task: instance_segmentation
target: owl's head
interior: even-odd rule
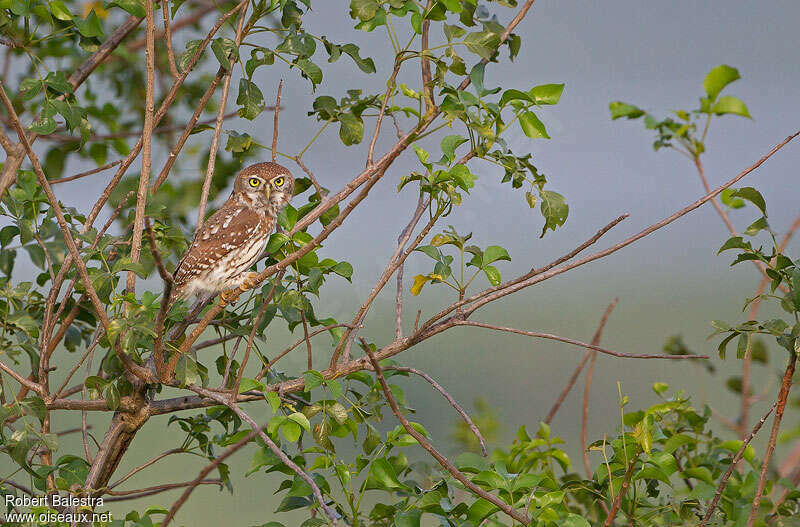
[[[234,185],[234,194],[247,197],[251,202],[258,203],[278,209],[287,204],[292,199],[294,188],[294,179],[288,169],[276,163],[270,162],[265,162],[252,165],[241,170],[237,176]]]

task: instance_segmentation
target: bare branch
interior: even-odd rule
[[[124,476],[115,482],[109,485],[107,489],[112,489],[123,483],[137,473],[156,463],[162,459],[171,455],[186,452],[183,448],[175,448],[164,452],[143,464],[133,469]]]
[[[592,350],[588,350],[574,370],[572,375],[556,401],[548,413],[544,421],[546,424],[550,424],[555,415],[568,394],[576,382],[579,375],[589,358],[596,351]],[[605,326],[611,313],[616,305],[619,299],[615,298],[607,307],[603,315],[592,340],[591,344],[595,346],[599,345],[602,335]]]
[[[387,83],[387,88],[383,98],[382,105],[377,118],[374,132],[369,146],[366,163],[366,167],[369,168],[373,166],[373,159],[374,151],[379,134],[383,118],[385,114],[389,99],[394,89],[396,79],[401,67],[402,63],[400,60],[396,60],[393,71]]]
[[[20,139],[33,165],[36,176],[49,201],[65,240],[67,246],[77,267],[81,279],[98,316],[107,332],[110,322],[102,303],[95,290],[88,274],[87,268],[80,255],[61,208],[49,184],[36,154],[33,150],[29,140],[9,99],[1,83],[0,86],[0,97],[5,105]],[[118,356],[128,370],[141,378],[152,380],[148,370],[137,365],[124,353],[118,349]]]
[[[383,370],[389,370],[405,372],[416,374],[424,379],[435,389],[444,396],[451,405],[461,416],[469,428],[479,441],[482,454],[485,458],[489,456],[486,448],[485,441],[479,430],[470,417],[448,392],[439,384],[427,374],[414,368],[397,366],[385,366]]]
[[[462,326],[472,326],[518,334],[537,338],[541,338],[558,341],[596,351],[617,357],[624,358],[649,359],[684,360],[701,359],[708,359],[708,355],[678,355],[656,354],[630,354],[614,351],[591,344],[552,334],[528,331],[468,320],[456,320],[453,325]]]
[[[279,130],[279,115],[281,99],[283,81],[281,78],[278,88],[276,97],[275,108],[273,119],[273,134],[271,152],[273,164],[277,162],[277,146]],[[321,193],[319,198],[322,199]]]
[[[440,465],[471,492],[496,506],[508,516],[524,525],[528,525],[531,521],[524,512],[518,511],[504,501],[480,488],[455,467],[451,462],[435,449],[427,439],[411,425],[402,413],[384,377],[381,367],[370,348],[365,342],[364,350],[374,370],[384,394],[395,416],[409,435],[413,437]]]
[[[226,108],[231,80],[232,70],[232,66],[224,73],[222,92],[214,132],[209,151],[209,157],[198,210],[198,219],[195,234],[199,232],[205,220],[206,209],[210,187],[214,172],[219,141]],[[238,46],[242,42],[245,17],[247,9],[246,5],[249,0],[244,0],[245,6],[240,13],[236,32],[235,43]]]
[[[747,527],[752,527],[759,509],[761,500],[766,484],[766,478],[771,456],[774,451],[781,422],[788,399],[791,387],[797,359],[796,353],[792,350],[789,359],[778,394],[776,405],[775,415],[768,443],[763,460],[758,484],[749,516],[747,522]]]
[[[398,339],[403,337],[402,322],[403,292],[403,284],[404,262],[401,262],[397,269],[396,283],[395,314],[395,338]],[[413,228],[410,223],[400,234],[398,238],[398,247],[405,244],[408,234]],[[421,192],[418,200],[417,209],[420,213],[424,209],[426,202]]]
[[[229,408],[244,421],[248,423],[274,454],[291,470],[307,484],[311,487],[312,491],[320,506],[333,525],[337,525],[338,514],[326,504],[321,491],[314,480],[301,468],[290,459],[274,442],[253,419],[238,407],[238,405],[229,401],[224,397],[210,390],[195,386],[189,386],[188,388],[203,396],[211,399]],[[167,525],[166,519],[162,524],[162,527]]]
[[[662,228],[701,206],[758,168],[778,151],[800,134],[800,129],[779,143],[753,164],[725,183],[699,199],[674,213],[666,218],[650,226],[636,234],[606,249],[597,252],[571,263],[550,270],[513,285],[502,284],[492,289],[496,292],[486,295],[489,290],[480,293],[451,306],[451,311],[465,304],[474,302],[470,307],[464,310],[467,315],[482,306],[497,299],[553,277],[585,264],[607,256],[616,252]]]
[[[707,511],[700,524],[700,527],[705,527],[710,519],[720,499],[728,480],[739,462],[742,458],[748,446],[777,405],[777,402],[772,405],[764,416],[756,423],[748,437],[744,439],[739,449],[731,460],[728,468],[720,480],[715,495],[709,505]]]
[[[395,271],[422,241],[429,232],[439,218],[439,214],[434,214],[417,236],[408,249],[404,251],[405,246],[430,201],[430,197],[420,203],[410,221],[403,230],[403,234],[397,248],[377,282],[353,319],[348,330],[343,335],[333,353],[330,363],[330,367],[335,369],[341,353],[344,347],[343,358],[346,362],[349,358],[349,352],[358,329],[363,322],[369,309],[373,302]]]
[[[106,164],[102,166],[70,176],[64,177],[50,181],[51,185],[54,185],[71,181],[75,180],[101,172],[113,167],[122,163],[123,159],[121,159]]]
[[[222,481],[218,479],[211,480],[204,480],[197,482],[185,482],[160,485],[127,491],[118,491],[106,490],[105,493],[111,496],[120,497],[124,496],[132,499],[140,497],[147,496],[179,488],[190,486],[196,487],[197,485],[204,484],[210,484],[222,486]]]
[[[166,179],[180,152],[195,126],[197,125],[199,118],[208,102],[225,74],[225,69],[220,67],[217,73],[198,103],[193,113],[176,144],[170,152],[164,166],[152,186],[151,192],[156,192],[161,185]],[[226,118],[237,114],[233,113],[225,116]],[[217,122],[215,118],[208,122]]]
[[[282,351],[264,367],[254,379],[259,380],[274,366],[274,364],[279,360],[308,339],[312,338],[317,335],[336,328],[347,327],[349,326],[346,324],[332,324],[334,325],[329,325],[310,332],[305,336],[286,348]]]
[[[620,507],[622,500],[630,487],[630,483],[633,473],[634,468],[637,460],[634,458],[627,467],[623,479],[621,487],[612,504],[612,506],[604,523],[604,527],[607,527],[611,526]],[[611,481],[609,479],[609,489],[611,485]]]
[[[175,59],[172,40],[172,32],[170,26],[170,21],[169,2],[165,0],[161,2],[162,4],[162,15],[164,27],[164,31],[165,43],[167,51],[169,67],[173,79],[177,79],[179,75]]]
[[[155,54],[154,48],[155,44],[155,23],[153,3],[148,1],[145,5],[146,19],[146,39],[145,56],[146,74],[144,122],[141,140],[142,146],[142,159],[131,245],[130,256],[132,262],[137,263],[141,254],[142,235],[144,224],[144,216],[148,192],[151,162],[152,133],[154,126]],[[126,283],[128,293],[135,294],[136,275],[134,271],[128,271]],[[161,0],[165,8],[167,4],[166,0]]]

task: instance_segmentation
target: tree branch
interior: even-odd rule
[[[453,325],[462,326],[472,326],[518,334],[538,338],[550,339],[580,347],[621,358],[652,359],[683,360],[690,359],[708,359],[708,355],[678,355],[656,354],[630,354],[614,351],[591,344],[552,334],[528,331],[468,320],[456,320]]]
[[[596,351],[592,350],[588,350],[574,370],[572,375],[569,380],[545,418],[544,422],[549,425],[568,394],[576,382],[579,375],[589,358]],[[611,313],[616,305],[619,299],[615,298],[608,306],[605,311],[593,337],[591,344],[595,346],[599,345],[602,336],[603,330]]]
[[[393,413],[406,431],[410,435],[448,472],[471,492],[496,506],[504,513],[513,519],[520,522],[524,525],[528,525],[531,521],[524,512],[520,512],[499,498],[487,492],[475,484],[454,466],[450,461],[437,451],[427,439],[411,425],[402,413],[384,377],[382,369],[370,348],[365,344],[364,349],[377,377],[386,399],[389,403]]]

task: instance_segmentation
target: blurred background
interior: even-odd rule
[[[471,165],[479,178],[470,198],[446,220],[460,232],[472,232],[474,244],[503,244],[513,259],[498,266],[506,279],[565,254],[623,212],[631,215],[593,248],[608,247],[704,195],[692,163],[672,151],[653,152],[651,135],[640,122],[610,121],[608,103],[619,99],[660,115],[697,106],[703,78],[712,67],[725,63],[739,69],[742,79],[725,89],[747,103],[753,120],[730,116],[715,120],[708,137],[704,169],[713,187],[752,164],[800,125],[800,65],[796,51],[800,3],[790,0],[757,3],[740,0],[649,2],[559,2],[539,0],[517,30],[524,43],[516,63],[487,66],[487,86],[526,89],[542,83],[566,83],[560,103],[539,113],[553,139],[532,141],[519,132],[510,143],[517,152],[532,151],[534,164],[548,177],[549,188],[564,194],[571,209],[565,226],[540,238],[542,216],[528,207],[522,193],[500,183],[501,173],[488,163]],[[690,351],[709,354],[721,379],[740,373],[741,363],[734,358],[723,361],[716,356],[717,339],[708,341],[711,320],[743,321],[742,305],[754,292],[760,277],[750,264],[729,268],[732,256],[715,254],[729,234],[709,204],[628,248],[477,311],[472,319],[589,341],[607,304],[618,296],[619,303],[607,324],[602,346],[628,353],[659,353],[667,338],[680,334]],[[474,328],[455,328],[395,358],[430,374],[471,412],[480,399],[497,412],[498,440],[509,441],[521,424],[536,429],[584,352],[578,347]],[[354,263],[353,283],[331,279],[317,312],[349,320],[384,267],[417,200],[412,189],[397,193],[396,182],[418,164],[413,153],[405,154],[348,220],[325,244],[324,254]],[[356,85],[368,93],[382,92],[391,68],[391,52],[384,34],[355,32],[345,2],[319,2],[304,20],[308,30],[336,41],[352,41],[376,61],[377,75],[363,75],[344,61],[325,65],[325,81],[316,94],[297,72],[262,67],[255,78],[269,101],[280,77],[285,81],[279,148],[296,153],[320,125],[306,115],[318,95],[342,96]],[[599,355],[590,399],[589,441],[614,433],[619,421],[617,381],[635,410],[655,402],[652,383],[659,380],[692,393],[695,406],[709,404],[723,415],[735,416],[740,399],[702,366],[688,361],[632,360]],[[234,525],[258,524],[277,505],[271,478],[256,474],[257,481],[235,480],[235,495],[222,494],[215,488],[199,488],[178,517],[187,525],[215,525],[235,518]],[[741,183],[757,187],[766,197],[771,227],[781,235],[800,211],[796,192],[800,147],[792,143]],[[362,169],[367,144],[345,148],[331,127],[303,158],[324,186],[335,191]],[[446,446],[457,417],[445,400],[420,381],[405,381],[407,400],[439,446]],[[427,258],[417,252],[406,262],[406,324],[409,328],[418,309],[428,316],[452,301],[443,288],[428,287],[416,298],[407,293],[413,275],[430,271]],[[166,428],[166,418],[155,418],[140,433],[117,476],[178,441],[176,427]],[[575,470],[580,467],[579,429],[583,376],[553,421],[553,433],[565,439]],[[371,309],[362,334],[380,345],[394,338],[394,280]],[[169,473],[176,482],[193,477],[200,466],[192,457],[167,459],[158,469],[135,476],[130,486],[140,488]],[[63,202],[81,209],[93,203],[107,176],[98,175],[56,188]],[[785,356],[770,343],[770,363],[754,367],[754,391],[773,401]],[[225,124],[269,145],[273,115],[265,112],[259,119]],[[757,218],[752,206],[730,213],[739,229]],[[285,371],[304,371],[306,359],[302,351],[283,360]],[[298,336],[271,333],[265,349],[280,349]],[[182,177],[203,177],[194,160],[172,170]],[[138,507],[172,502],[170,494],[138,500]],[[388,122],[376,153],[390,145],[395,134]],[[315,350],[329,355],[330,337],[315,339]],[[764,413],[768,402],[754,405],[753,420]],[[106,417],[91,416],[96,429],[103,430]],[[230,463],[247,469],[248,453]],[[416,83],[419,72],[410,68],[404,73]],[[206,146],[209,134],[194,139],[197,146]],[[790,413],[784,429],[798,425]],[[186,43],[176,36],[177,51]],[[55,428],[76,425],[57,421]]]

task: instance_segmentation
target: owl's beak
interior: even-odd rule
[[[271,189],[270,185],[266,185],[265,188],[265,194],[267,199],[269,199],[271,194]]]

